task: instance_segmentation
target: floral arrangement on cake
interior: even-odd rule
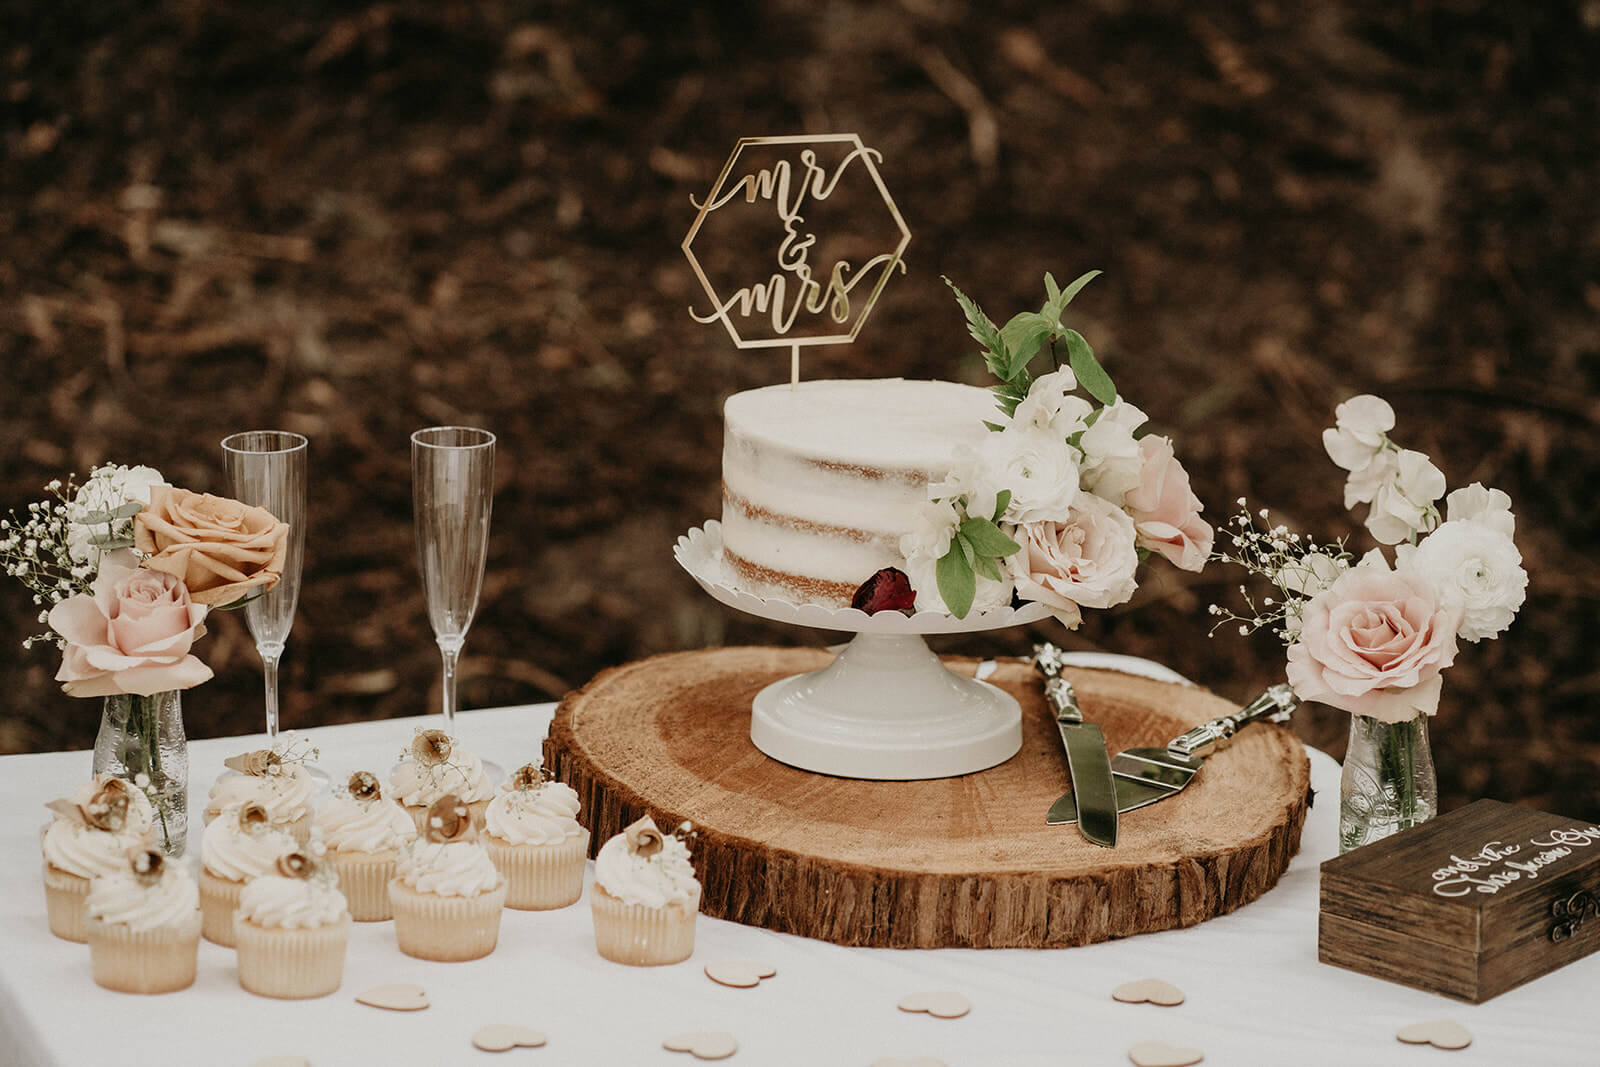
[[[1145,413],[1121,397],[1082,334],[1061,322],[1069,302],[1100,272],[1092,270],[1063,289],[1046,273],[1047,300],[1038,312],[1022,312],[999,327],[947,278],[990,370],[996,376],[997,418],[985,423],[993,432],[976,447],[958,449],[951,471],[928,489],[929,500],[917,525],[900,543],[916,610],[944,610],[958,617],[1010,606],[1014,600],[1043,603],[1068,629],[1079,626],[1084,608],[1108,608],[1127,601],[1135,593],[1139,563],[1154,552],[1184,570],[1200,571],[1212,551],[1213,533],[1168,437],[1144,433]],[[1038,355],[1048,352],[1052,368],[1035,378],[1029,368]]]
[[[1216,559],[1241,566],[1274,586],[1274,594],[1257,600],[1241,585],[1246,613],[1213,604],[1218,625],[1237,624],[1241,635],[1269,628],[1285,645],[1287,679],[1298,697],[1343,709],[1370,727],[1379,764],[1363,796],[1363,822],[1376,804],[1393,804],[1397,829],[1429,817],[1413,791],[1424,717],[1435,715],[1441,698],[1443,671],[1454,664],[1460,645],[1495,638],[1509,627],[1525,599],[1528,577],[1514,541],[1515,520],[1507,493],[1477,483],[1446,493],[1446,478],[1425,454],[1398,446],[1388,435],[1395,425],[1394,409],[1378,396],[1357,395],[1336,407],[1336,426],[1323,431],[1326,454],[1346,473],[1345,508],[1368,505],[1365,527],[1379,546],[1393,546],[1392,559],[1376,547],[1357,560],[1343,539],[1322,545],[1282,525],[1272,526],[1266,508],[1252,515],[1243,498]],[[1345,818],[1340,836],[1350,847],[1361,842]],[[1346,759],[1345,807],[1351,803],[1350,756]]]
[[[53,480],[44,486],[49,498],[28,505],[26,518],[13,511],[0,522],[0,568],[27,586],[47,632],[27,638],[25,648],[47,640],[63,653],[56,679],[68,695],[87,698],[131,695],[125,751],[115,754],[131,774],[143,775],[160,812],[162,775],[154,698],[163,692],[191,688],[213,675],[191,650],[205,632],[204,621],[211,607],[234,608],[276,585],[286,557],[288,527],[266,511],[223,498],[173,487],[152,467],[108,464],[94,468],[85,482]]]

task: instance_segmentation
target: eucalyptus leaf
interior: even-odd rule
[[[950,612],[958,618],[964,618],[971,608],[976,589],[976,578],[971,567],[963,556],[961,550],[953,543],[950,550],[936,562],[936,582],[941,596]]]
[[[959,536],[965,539],[970,544],[977,555],[985,557],[1005,557],[1020,551],[1020,546],[1001,531],[995,523],[986,518],[970,517],[961,524]]]
[[[144,509],[144,505],[138,501],[128,501],[111,512],[113,519],[118,520],[130,518],[136,515]]]
[[[1067,329],[1063,336],[1069,352],[1070,364],[1079,384],[1097,400],[1104,405],[1110,405],[1115,402],[1117,394],[1112,380],[1099,363],[1087,341],[1075,330]]]
[[[92,533],[87,540],[91,546],[104,550],[113,550],[123,548],[133,547],[135,542],[133,537],[126,535],[120,536],[110,533]]]
[[[99,510],[91,512],[86,512],[70,520],[76,525],[103,525],[115,521],[116,517],[114,513],[106,510]]]

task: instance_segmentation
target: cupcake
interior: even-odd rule
[[[670,964],[687,959],[693,953],[695,924],[702,890],[690,862],[688,849],[680,835],[664,836],[647,815],[604,844],[597,857],[592,907],[597,949],[602,956],[616,962],[639,966]]]
[[[143,792],[121,779],[99,776],[70,795],[47,804],[56,816],[42,831],[43,872],[49,928],[58,937],[79,942],[86,940],[84,906],[92,878],[126,868],[128,849],[136,845],[153,844],[153,806]]]
[[[273,827],[290,832],[302,848],[309,842],[316,783],[302,761],[317,753],[300,751],[292,733],[285,733],[274,747],[241,754],[225,760],[225,766],[240,773],[222,777],[211,788],[203,818],[208,824],[225,810],[251,803],[264,808]]]
[[[234,919],[239,981],[244,990],[264,996],[285,999],[301,999],[329,995],[340,987],[352,917],[337,884],[335,869],[304,852],[294,851],[279,858],[274,873],[255,878],[244,887]]]
[[[279,858],[300,848],[293,836],[283,830],[274,828],[264,807],[252,802],[225,811],[205,827],[201,847],[202,864],[199,877],[199,899],[204,918],[204,937],[214,943],[230,947],[234,945],[233,915],[239,904],[243,889],[250,880],[276,871]]]
[[[475,836],[468,806],[452,795],[446,795],[431,805],[420,837],[401,854],[396,877],[388,884],[400,951],[422,959],[445,961],[472,960],[488,955],[496,945],[507,884]]]
[[[493,784],[484,770],[481,760],[440,730],[419,730],[406,754],[392,772],[390,780],[391,794],[404,805],[421,834],[431,806],[448,794],[469,807],[474,829],[483,829],[486,809],[494,794]]]
[[[337,873],[339,886],[347,901],[351,916],[357,921],[378,921],[393,918],[387,885],[394,876],[399,853],[418,835],[412,817],[397,803],[382,797],[378,780],[371,772],[359,771],[351,775],[344,794],[333,798],[315,816],[314,827],[327,851],[323,858]]]
[[[121,870],[93,879],[86,902],[87,922],[86,929],[93,979],[98,985],[114,991],[151,994],[182,990],[194,983],[202,921],[195,882],[180,865],[168,861],[158,849],[142,846],[131,848]]]
[[[491,859],[508,881],[506,907],[525,910],[543,910],[564,907],[580,899],[590,834],[575,820],[581,804],[575,790],[563,783],[543,780],[539,768],[531,764],[519,769],[486,808],[484,843]]]

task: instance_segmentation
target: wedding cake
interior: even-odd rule
[[[928,504],[928,485],[947,476],[957,447],[976,445],[988,432],[984,420],[999,418],[993,394],[986,389],[944,381],[878,380],[822,380],[772,386],[734,394],[726,401],[723,463],[722,522],[724,557],[745,589],[758,595],[846,608],[860,585],[882,568],[904,566],[899,542]]]

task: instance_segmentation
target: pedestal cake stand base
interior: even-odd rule
[[[1308,801],[1309,765],[1299,740],[1282,727],[1251,726],[1211,755],[1191,785],[1175,797],[1122,816],[1118,848],[1105,850],[1083,840],[1072,826],[1047,826],[1044,813],[1069,784],[1064,758],[1036,678],[1027,664],[1004,661],[989,679],[1019,703],[1023,744],[1015,757],[991,769],[959,777],[911,781],[874,781],[812,774],[767,757],[750,740],[750,701],[774,681],[827,667],[833,657],[822,649],[724,648],[659,656],[606,671],[561,702],[546,742],[546,767],[578,790],[595,848],[645,813],[665,827],[691,820],[699,834],[692,847],[707,915],[849,945],[900,947],[1062,947],[1194,924],[1249,903],[1275,884],[1297,850]],[[1104,670],[1068,670],[1088,719],[1101,723],[1111,750],[1160,743],[1235,706],[1203,690]],[[948,667],[970,677],[977,661],[951,659]]]

